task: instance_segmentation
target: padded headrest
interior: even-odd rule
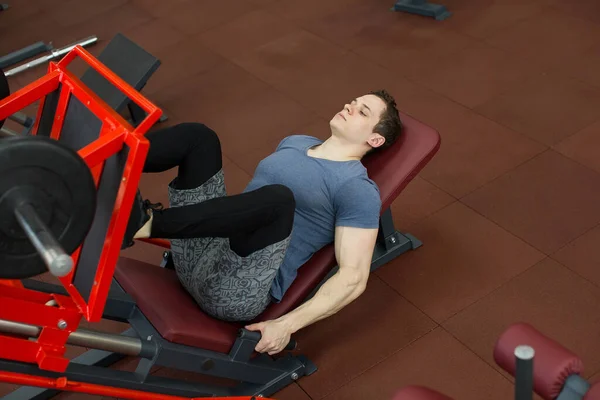
[[[366,166],[370,178],[375,181],[379,188],[382,201],[382,211],[388,208],[398,195],[431,159],[439,149],[441,141],[440,135],[436,130],[405,114],[400,113],[404,129],[398,140],[389,148],[373,154],[364,158],[362,163]]]

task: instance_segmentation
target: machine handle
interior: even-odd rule
[[[261,339],[261,333],[258,331],[250,331],[246,329],[240,329],[238,336],[242,339],[246,339],[251,341],[255,341],[257,344]],[[294,339],[290,339],[290,341],[286,347],[285,346],[284,351],[288,351],[295,350],[297,347],[297,343]]]

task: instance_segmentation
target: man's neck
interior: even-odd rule
[[[360,150],[353,146],[349,145],[338,138],[331,136],[321,144],[308,150],[308,155],[312,157],[326,159],[332,161],[352,161],[361,159]]]

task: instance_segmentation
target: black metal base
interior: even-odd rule
[[[97,350],[90,350],[72,361],[64,375],[69,379],[84,382],[157,393],[191,397],[214,396],[271,396],[302,377],[317,372],[317,367],[304,356],[293,356],[289,353],[275,359],[263,354],[251,359],[257,340],[248,335],[237,339],[229,354],[225,354],[172,343],[163,339],[137,307],[133,300],[114,280],[104,312],[104,318],[129,323],[131,328],[121,335],[141,337],[150,346],[158,349],[152,359],[142,357],[135,372],[117,371],[107,367],[125,357],[118,354]],[[412,235],[398,232],[394,226],[390,208],[381,215],[378,241],[374,252],[371,271],[376,269],[407,251],[419,248],[423,244]],[[159,366],[194,372],[210,376],[234,380],[240,383],[234,387],[190,382],[151,376],[150,371],[153,366]],[[6,396],[4,400],[36,400],[49,399],[57,394],[57,390],[23,387]],[[0,370],[4,370],[42,376],[58,377],[60,375],[39,370],[36,365],[0,360]],[[34,280],[25,280],[25,287],[43,292],[67,294],[63,287]],[[324,280],[325,281],[338,270],[336,266]]]
[[[276,358],[272,358],[264,354],[251,358],[257,342],[256,335],[239,336],[229,354],[220,353],[173,343],[164,340],[140,311],[132,299],[114,282],[105,310],[104,318],[129,323],[131,328],[121,334],[125,336],[130,336],[142,338],[148,346],[156,346],[157,350],[151,358],[140,358],[136,372],[122,371],[106,368],[125,357],[121,355],[99,350],[90,350],[71,361],[64,375],[41,370],[35,365],[4,360],[0,360],[0,370],[54,378],[64,376],[71,380],[99,385],[187,397],[271,396],[302,377],[316,372],[317,368],[310,360],[303,356],[294,356],[288,353]],[[149,371],[155,366],[176,369],[239,382],[234,386],[190,382],[174,379],[152,376]],[[29,399],[49,399],[59,393],[55,390],[30,387],[22,387],[4,397],[4,399],[22,400]],[[33,280],[25,280],[25,287],[43,292],[64,293],[64,289],[59,286]]]
[[[400,255],[408,251],[416,249],[422,245],[421,241],[409,233],[401,233],[396,231],[392,237],[393,239],[393,246],[386,249],[384,245],[378,243],[375,248],[373,259],[371,266],[371,273],[383,265],[396,258]]]
[[[446,7],[442,5],[429,3],[424,0],[397,0],[393,8],[394,11],[399,11],[411,13],[434,18],[437,20],[445,20],[453,14],[448,11]]]

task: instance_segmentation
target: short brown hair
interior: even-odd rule
[[[380,116],[380,120],[374,127],[373,131],[379,134],[385,138],[385,142],[382,146],[369,150],[368,154],[390,147],[399,137],[403,129],[403,125],[401,120],[399,114],[395,100],[392,95],[385,90],[379,90],[368,93],[378,97],[387,105]]]

